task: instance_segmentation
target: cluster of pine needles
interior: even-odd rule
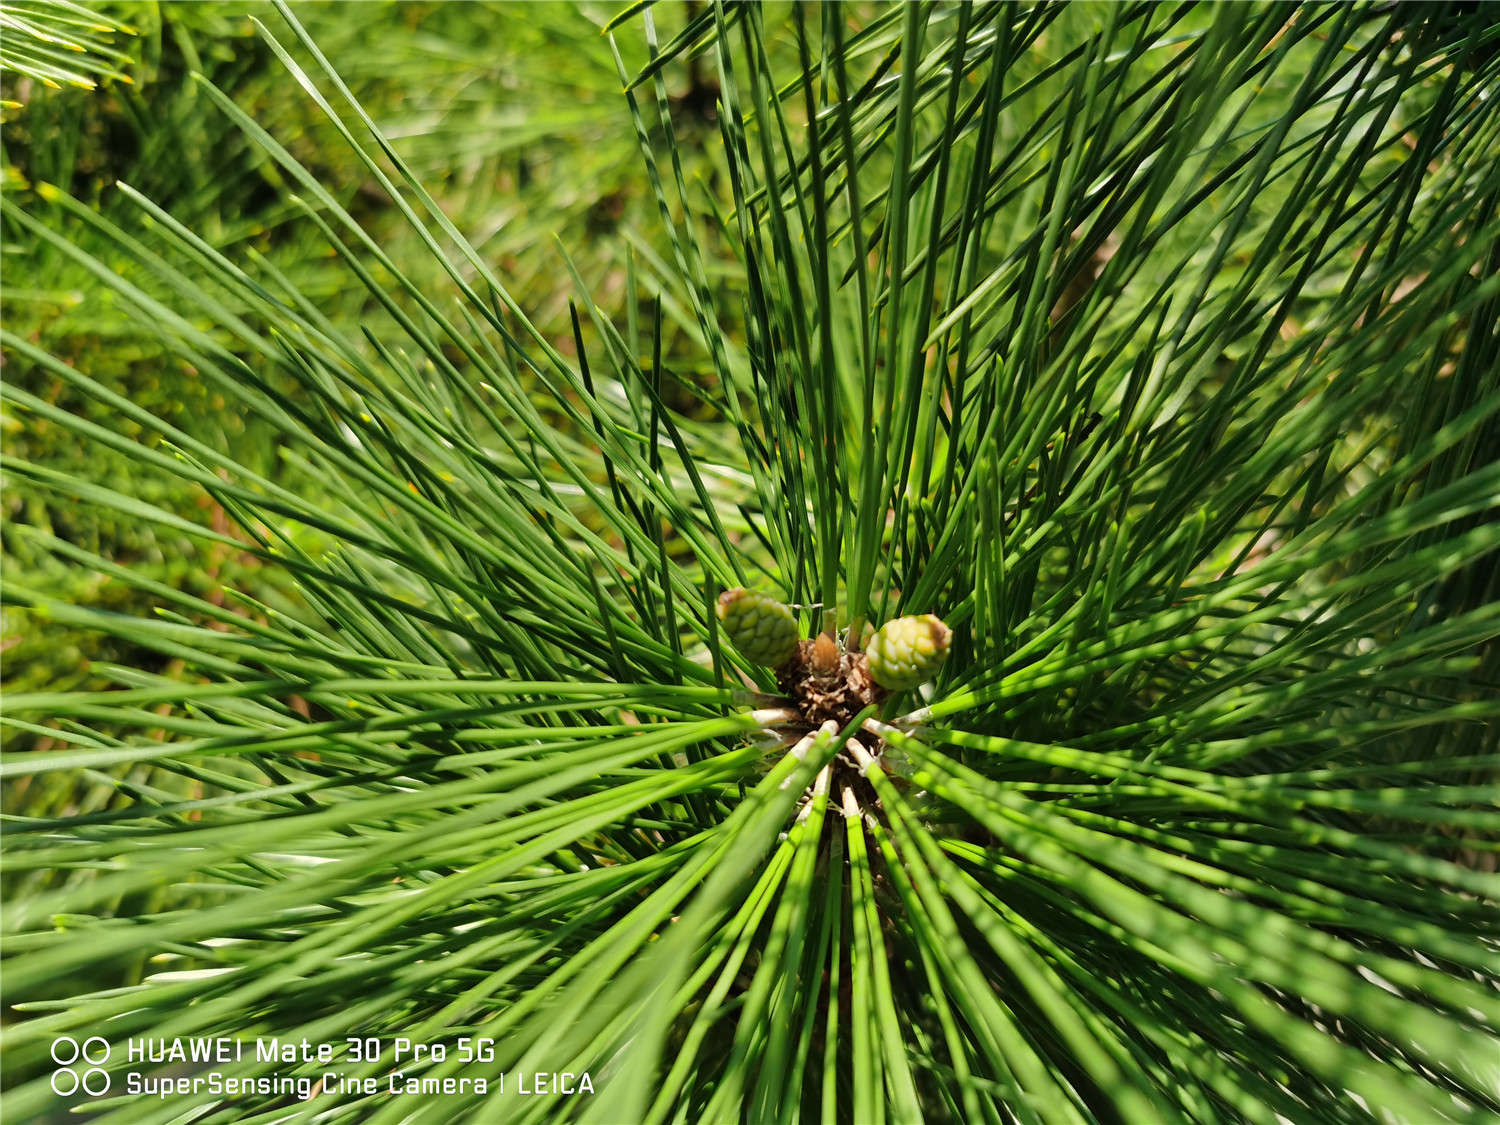
[[[325,1077],[317,1096],[130,1095],[123,1049],[104,1098],[73,1100],[105,1122],[519,1122],[1480,1123],[1500,1116],[1500,748],[1500,22],[1481,5],[1073,3],[635,4],[608,23],[577,6],[578,68],[601,65],[638,209],[610,200],[588,245],[542,244],[567,300],[550,319],[525,304],[481,230],[456,217],[281,0],[256,32],[364,178],[356,201],[207,77],[196,96],[255,150],[278,203],[364,308],[355,324],[255,249],[216,240],[135,185],[113,184],[108,208],[44,181],[3,200],[7,286],[44,259],[77,273],[86,307],[116,310],[265,438],[266,457],[157,410],[35,337],[4,330],[7,425],[54,433],[133,466],[129,479],[73,473],[7,451],[5,476],[68,510],[97,510],[153,529],[165,551],[246,559],[278,589],[191,589],[39,524],[7,528],[7,540],[142,595],[141,613],[68,602],[6,574],[5,605],[32,629],[96,632],[153,659],[94,664],[87,686],[7,692],[3,882],[6,1117],[19,1123],[54,1112],[52,1041],[220,1036],[335,1044],[335,1066],[242,1059],[223,1074]],[[740,588],[788,606],[796,639],[847,660],[888,622],[936,614],[947,661],[819,712],[721,627],[719,598]],[[487,1081],[446,1097],[390,1095],[391,1074]],[[592,1094],[516,1093],[515,1074],[590,1074]],[[393,1059],[396,1038],[449,1046],[444,1058]],[[191,513],[155,501],[161,480],[203,499]],[[378,1079],[379,1093],[336,1093],[327,1072]],[[371,232],[370,201],[406,240]],[[349,1056],[348,1040],[385,1045],[371,1062]]]

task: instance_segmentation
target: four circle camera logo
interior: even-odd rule
[[[97,1097],[109,1092],[111,1076],[100,1066],[110,1058],[110,1045],[103,1037],[95,1036],[85,1039],[81,1044],[73,1038],[65,1036],[54,1040],[51,1046],[51,1057],[58,1067],[51,1076],[51,1087],[58,1096],[71,1096],[81,1088],[86,1095]],[[74,1064],[84,1064],[81,1075]]]

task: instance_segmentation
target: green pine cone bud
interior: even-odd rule
[[[947,660],[951,639],[951,630],[938,618],[931,614],[898,618],[887,622],[875,635],[865,648],[870,672],[877,683],[890,690],[900,690],[914,687],[932,678]]]
[[[744,656],[755,663],[778,668],[793,655],[798,643],[798,628],[792,612],[786,605],[767,595],[740,588],[726,590],[718,600],[717,613],[729,637]]]

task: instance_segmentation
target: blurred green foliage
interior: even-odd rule
[[[93,88],[50,89],[10,67],[4,74],[0,166],[5,191],[34,213],[47,214],[69,242],[107,263],[122,257],[110,226],[150,243],[150,230],[114,185],[126,183],[181,220],[210,246],[272,268],[346,334],[359,335],[372,301],[323,243],[276,167],[211,101],[194,76],[199,74],[227,93],[317,175],[323,186],[399,257],[424,264],[438,287],[437,263],[419,253],[401,254],[417,237],[255,31],[254,20],[271,15],[265,0],[103,4],[98,11],[123,31],[107,39],[116,68]],[[606,38],[598,33],[614,10],[599,4],[479,5],[381,0],[356,5],[307,3],[295,7],[361,101],[472,243],[488,255],[561,348],[572,349],[568,310],[571,281],[558,245],[566,246],[575,268],[599,280],[593,298],[606,307],[621,300],[625,275],[616,232],[648,244],[659,219],[643,185],[631,177],[639,156]],[[67,362],[87,356],[90,375],[172,424],[228,448],[259,471],[282,479],[296,469],[280,462],[274,440],[159,346],[153,325],[139,323],[63,249],[5,227],[4,317],[9,328]],[[146,524],[103,509],[67,504],[48,491],[5,479],[1,541],[9,584],[78,605],[138,614],[144,596],[59,553],[56,541],[132,567],[173,588],[205,595],[229,586],[278,605],[284,600],[252,556],[231,554],[208,562]],[[0,630],[6,688],[66,688],[88,685],[92,661],[160,669],[160,660],[123,640],[53,622],[40,629],[26,608],[7,601]],[[123,487],[167,510],[192,517],[215,502],[179,480],[141,480],[131,458],[6,411],[0,419],[6,452],[65,474]],[[155,443],[52,376],[10,362],[3,379],[115,430]],[[674,108],[688,134],[712,135],[715,88],[694,64],[678,68]],[[64,212],[52,200],[61,192],[85,204],[91,213]]]

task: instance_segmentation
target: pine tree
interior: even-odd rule
[[[355,332],[271,268],[225,252],[125,185],[141,221],[130,230],[53,190],[50,209],[5,203],[6,225],[76,263],[244,414],[276,433],[284,464],[269,470],[163,419],[28,339],[5,333],[6,367],[41,372],[114,412],[113,426],[9,387],[8,409],[203,491],[232,522],[216,529],[104,484],[7,457],[11,477],[158,526],[186,551],[233,549],[286,577],[299,604],[199,596],[37,531],[55,557],[160,599],[155,617],[120,616],[50,600],[8,580],[6,599],[34,620],[124,636],[179,668],[109,667],[110,690],[11,693],[4,721],[56,745],[7,755],[5,944],[7,1117],[22,1121],[54,1105],[48,1051],[55,1037],[264,1036],[337,1045],[336,1063],[233,1063],[223,1074],[304,1076],[316,1094],[133,1096],[103,1107],[106,1122],[222,1121],[1479,1122],[1500,1114],[1496,905],[1500,439],[1500,24],[1480,6],[1040,4],[767,7],[715,2],[663,37],[643,5],[608,27],[662,240],[630,243],[618,306],[594,299],[580,271],[566,337],[537,323],[413,173],[288,9],[265,39],[446,274],[445,288],[425,286],[245,109],[207,83],[203,94],[260,146],[376,314]],[[683,110],[667,81],[689,58],[717,84],[709,178],[686,174]],[[795,620],[796,649],[748,649],[717,612],[723,593]],[[108,801],[32,815],[24,796],[54,780],[110,788]],[[117,271],[60,232],[64,216],[102,233],[135,267]],[[487,1090],[392,1097],[405,1079],[485,1078]],[[594,1093],[516,1093],[535,1073],[588,1075]],[[914,655],[908,620],[925,614],[947,660]],[[336,1093],[327,1072],[378,1079],[379,1093]],[[396,1056],[396,1039],[447,1046],[446,1058]]]

